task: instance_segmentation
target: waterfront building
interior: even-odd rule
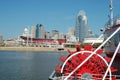
[[[40,31],[40,25],[38,23],[36,26],[36,38],[41,38],[41,31],[40,33],[41,29]]]
[[[77,41],[75,36],[73,35],[69,36],[67,39],[67,43],[71,43],[75,44]]]
[[[22,36],[27,37],[30,35],[29,32],[28,28],[25,28],[23,32]]]
[[[32,38],[36,38],[36,26],[37,25],[33,26],[32,31]]]
[[[11,38],[13,39],[9,39],[5,41],[5,45],[11,47],[16,47],[20,45],[20,43],[19,43],[22,39],[20,41],[20,38]]]
[[[85,38],[83,42],[84,43],[90,43],[88,44],[97,43],[95,44],[99,43],[102,43],[104,39],[105,38],[100,38],[100,39],[93,37],[91,38]]]
[[[50,32],[45,32],[45,39],[50,39]]]
[[[78,15],[76,20],[75,31],[75,35],[78,41],[83,42],[84,41],[84,37],[85,39],[88,35],[88,20],[85,12],[84,11],[80,11]]]
[[[59,39],[66,39],[66,36],[68,35],[64,34],[59,34]]]
[[[52,30],[52,39],[59,39],[59,34],[60,34],[58,30]]]
[[[69,34],[71,35],[75,35],[75,29],[76,28],[72,27],[70,28],[69,29]]]
[[[4,41],[3,42],[3,37],[4,36],[0,35],[0,45],[1,47]]]
[[[45,39],[45,28],[41,23],[40,26],[40,31],[41,37],[39,38]]]
[[[92,37],[96,37],[94,33],[93,35],[93,33],[89,28],[88,33],[88,38]]]
[[[3,37],[4,36],[0,35],[0,43],[4,42],[3,41]]]

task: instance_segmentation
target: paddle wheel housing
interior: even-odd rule
[[[88,46],[85,46],[83,50],[79,47],[81,46],[76,46],[76,51],[74,52],[70,52],[72,51],[68,50],[69,53],[68,56],[62,56],[60,57],[60,61],[64,62],[62,63],[64,64],[60,64],[56,67],[55,72],[59,74],[56,76],[60,77],[58,76],[65,76],[63,77],[70,75],[68,74],[72,73],[73,70],[74,72],[75,68],[77,70],[67,79],[71,79],[70,80],[75,78],[80,80],[89,79],[98,80],[102,80],[103,76],[105,73],[108,66],[107,65],[105,62],[105,60],[108,64],[110,62],[111,58],[109,58],[105,56],[104,57],[103,50],[101,49],[96,51],[96,54],[93,54],[94,51],[94,50],[91,45],[86,45]],[[94,55],[92,57],[85,62],[82,66],[77,69],[76,68],[83,62],[86,58],[90,56],[90,54],[92,54]],[[117,70],[111,67],[111,72],[113,72],[117,71]],[[115,77],[112,77],[112,80],[116,80]],[[108,77],[107,75],[106,80],[109,80],[109,76]]]

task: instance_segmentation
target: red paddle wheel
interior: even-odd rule
[[[60,64],[56,67],[55,71],[58,75],[56,76],[68,76],[72,71],[76,69],[76,70],[69,78],[71,80],[71,79],[80,80],[90,80],[88,79],[97,80],[102,80],[103,75],[104,75],[107,68],[108,68],[105,62],[105,60],[108,64],[109,63],[111,59],[105,56],[104,56],[103,51],[102,49],[96,51],[96,54],[92,53],[94,52],[94,50],[91,45],[86,45],[88,46],[85,46],[83,50],[79,47],[81,46],[77,46],[76,49],[76,51],[74,52],[72,52],[68,50],[69,53],[68,56],[64,57],[66,56],[61,56],[60,59],[61,62],[62,60],[63,64]],[[93,54],[93,56],[86,61],[82,66],[77,69],[76,68],[88,57],[91,55],[89,54]],[[117,70],[111,67],[111,72],[113,72],[117,71]],[[116,80],[116,78],[114,77],[112,77],[112,80]],[[107,75],[106,80],[109,80],[109,76],[108,77]],[[104,61],[100,56],[102,55],[104,59]],[[64,68],[63,65],[64,64],[65,64]],[[71,55],[71,59],[70,57]],[[62,68],[63,67],[63,71]],[[73,55],[75,56],[72,56]]]

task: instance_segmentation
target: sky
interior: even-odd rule
[[[101,34],[100,29],[103,28],[105,23],[107,22],[109,13],[109,6],[110,0],[0,0],[0,35],[2,35],[4,39],[8,39],[17,37],[21,35],[22,35],[24,28],[29,26],[30,27],[31,27],[37,24],[41,24],[45,26],[45,30],[49,32],[51,32],[51,30],[57,30],[61,32],[62,33],[68,33],[69,28],[75,26],[77,16],[79,12],[79,11],[84,10],[86,13],[88,20],[88,28],[92,30],[94,34]],[[120,0],[113,0],[114,11],[114,15],[116,15],[120,13]]]

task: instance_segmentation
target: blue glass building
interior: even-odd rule
[[[40,29],[40,25],[38,23],[36,26],[36,38],[40,38],[40,34],[41,36],[40,32],[41,34],[40,30],[41,31]]]
[[[84,11],[80,11],[78,15],[76,20],[75,31],[75,35],[78,41],[83,42],[84,41],[84,37],[85,39],[88,35],[88,22],[87,17]]]

